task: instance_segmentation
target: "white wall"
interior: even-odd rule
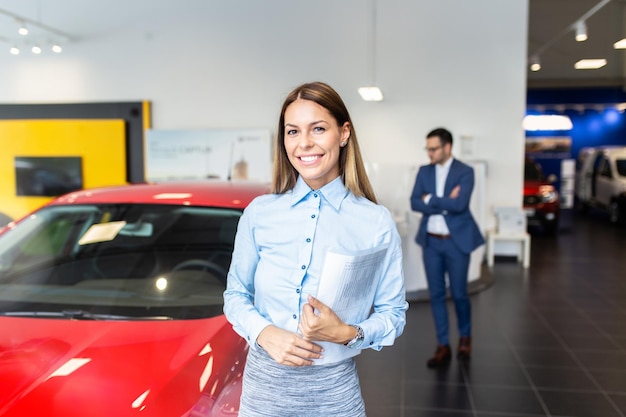
[[[476,143],[476,159],[487,160],[486,207],[521,205],[522,187],[523,134],[521,123],[525,107],[525,65],[528,0],[379,0],[377,4],[376,69],[372,64],[372,2],[363,0],[130,0],[86,1],[72,0],[46,0],[44,16],[59,23],[54,26],[81,38],[66,46],[63,55],[12,56],[0,49],[0,103],[89,102],[151,100],[154,129],[184,129],[222,127],[256,127],[275,129],[280,106],[286,93],[301,82],[316,80],[326,81],[339,91],[351,111],[366,160],[371,163],[407,165],[427,163],[424,135],[439,124],[449,128],[455,136],[472,135]],[[356,88],[373,82],[374,74],[385,95],[384,103],[362,103]],[[0,0],[0,8],[26,13],[38,0]],[[495,225],[495,217],[488,215],[487,227]]]

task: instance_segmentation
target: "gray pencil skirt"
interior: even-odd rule
[[[316,366],[292,367],[278,364],[261,348],[251,349],[248,354],[244,375],[239,417],[366,417],[355,363],[353,358],[334,364]]]

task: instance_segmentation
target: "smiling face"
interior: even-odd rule
[[[310,100],[297,99],[287,107],[284,114],[285,134],[283,139],[285,150],[291,164],[310,187],[315,190],[319,189],[339,176],[340,171],[339,164],[339,157],[342,145],[349,141],[350,131],[349,121],[339,126],[336,120],[325,108]]]

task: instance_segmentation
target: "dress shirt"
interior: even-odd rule
[[[454,157],[450,157],[444,164],[435,164],[436,174],[436,197],[444,197],[445,184]],[[443,235],[448,235],[450,232],[445,221],[444,215],[431,215],[428,220],[427,227],[427,232]]]
[[[235,331],[245,338],[253,349],[259,348],[256,342],[259,333],[270,324],[297,333],[303,305],[307,302],[307,295],[316,295],[326,251],[347,254],[388,245],[374,299],[373,312],[362,323],[348,323],[362,326],[365,338],[359,347],[379,350],[386,345],[391,345],[402,332],[405,324],[406,301],[402,265],[401,241],[395,223],[387,209],[364,198],[355,196],[346,189],[340,177],[318,190],[312,190],[300,176],[294,188],[283,194],[270,194],[258,197],[246,208],[239,222],[224,301],[224,311]],[[327,355],[337,351],[334,347],[325,352],[324,363],[334,362]],[[340,354],[334,361],[343,359]],[[315,342],[323,346],[326,342]]]

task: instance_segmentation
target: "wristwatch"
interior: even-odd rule
[[[351,348],[357,348],[360,346],[364,339],[364,334],[363,330],[360,326],[351,324],[349,325],[353,327],[356,329],[357,333],[355,337],[346,343],[345,344],[346,347]]]

